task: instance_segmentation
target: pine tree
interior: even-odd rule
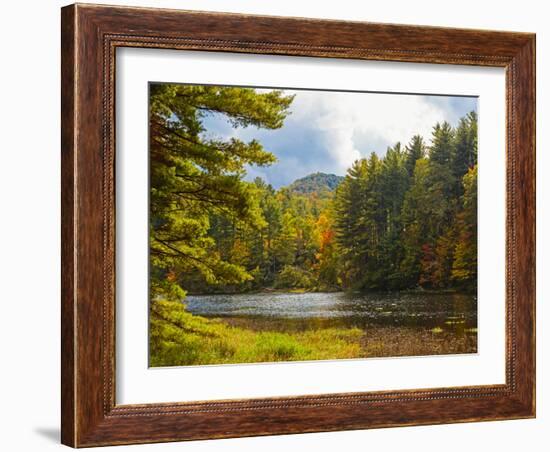
[[[401,272],[403,280],[406,285],[416,284],[419,280],[426,281],[431,280],[431,276],[427,277],[427,269],[434,259],[434,251],[438,237],[444,233],[446,227],[449,223],[448,219],[449,201],[445,194],[442,185],[434,175],[434,171],[438,171],[439,165],[434,166],[430,159],[424,158],[417,161],[411,187],[404,197],[402,212],[403,231],[401,237],[404,249],[403,260],[401,264]]]
[[[460,119],[459,124],[456,130],[455,139],[455,151],[452,164],[452,168],[453,174],[457,182],[456,183],[457,188],[456,195],[461,196],[463,192],[463,178],[466,173],[477,164],[477,114],[473,111]]]
[[[405,151],[406,155],[406,161],[405,165],[409,176],[412,177],[415,167],[417,160],[425,157],[426,151],[426,147],[423,138],[419,135],[414,135],[410,142],[406,147]]]
[[[364,259],[362,250],[365,246],[362,242],[361,237],[366,227],[366,219],[363,212],[366,201],[366,180],[368,172],[368,163],[365,158],[354,162],[347,172],[345,179],[336,190],[334,206],[336,216],[335,223],[336,236],[341,253],[341,275],[344,286],[350,286],[360,279],[361,269]]]
[[[447,121],[441,123],[437,123],[432,132],[432,144],[429,150],[429,158],[431,162],[443,166],[450,166],[453,158],[454,145],[453,141],[454,137],[453,129]]]
[[[273,241],[272,251],[275,261],[276,272],[280,270],[285,266],[291,266],[295,263],[297,247],[297,236],[298,232],[296,226],[296,218],[288,211],[283,213],[281,224],[281,229]]]
[[[398,142],[393,148],[388,148],[381,167],[380,183],[382,196],[381,206],[385,212],[385,217],[382,224],[383,231],[381,241],[381,248],[379,266],[382,274],[381,281],[388,287],[400,284],[395,280],[399,278],[399,264],[402,257],[403,249],[400,237],[402,228],[401,211],[405,194],[410,186],[410,178],[407,168],[408,159],[410,155],[407,150],[403,150]]]
[[[203,119],[211,114],[223,115],[235,127],[253,126],[274,129],[281,127],[293,98],[277,90],[259,94],[254,89],[210,86],[194,86],[152,83],[150,91],[150,195],[150,232],[151,294],[152,300],[160,296],[171,299],[180,299],[186,292],[180,287],[180,278],[190,274],[200,275],[207,284],[225,284],[242,282],[252,278],[243,267],[224,259],[210,233],[212,216],[216,215],[224,217],[232,223],[244,222],[253,227],[263,227],[263,221],[253,185],[242,180],[246,165],[269,165],[276,159],[255,140],[246,143],[235,138],[225,141],[204,135]]]

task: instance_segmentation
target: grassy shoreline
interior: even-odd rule
[[[375,327],[364,330],[357,328],[326,328],[293,333],[273,331],[255,331],[243,325],[236,326],[218,319],[208,319],[188,313],[181,303],[158,301],[151,306],[150,329],[150,363],[151,367],[192,365],[322,360],[401,356],[415,356],[441,354],[474,353],[477,351],[477,334],[468,334],[459,336],[446,332],[433,332],[429,330],[404,327]]]

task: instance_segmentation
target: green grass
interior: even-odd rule
[[[294,333],[288,333],[265,331],[256,331],[227,325],[221,322],[193,315],[185,311],[184,306],[180,303],[161,301],[156,301],[151,308],[150,329],[150,363],[152,367],[166,366],[264,362],[355,358],[361,356],[361,345],[360,340],[363,333],[360,329],[354,328],[342,329],[332,328]]]

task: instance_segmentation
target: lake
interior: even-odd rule
[[[261,293],[200,295],[189,295],[185,301],[187,310],[193,314],[211,318],[218,318],[237,325],[242,325],[259,330],[295,331],[334,327],[358,327],[364,329],[375,326],[418,327],[424,329],[440,328],[445,331],[461,334],[465,332],[475,333],[477,325],[477,299],[473,294],[417,292],[397,293],[347,293],[343,292],[323,293],[292,293],[265,292]]]

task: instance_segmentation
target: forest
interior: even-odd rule
[[[278,90],[259,92],[251,88],[243,88],[197,85],[150,84],[150,289],[151,309],[158,314],[166,301],[184,301],[187,294],[232,293],[285,290],[322,292],[349,291],[454,290],[475,292],[477,284],[477,114],[473,111],[462,118],[454,128],[448,122],[434,123],[429,145],[420,135],[413,136],[407,144],[396,143],[381,157],[375,153],[354,162],[344,177],[321,173],[311,174],[277,190],[260,178],[246,181],[246,167],[276,165],[276,157],[257,140],[245,142],[237,138],[222,139],[208,133],[203,122],[208,116],[221,115],[235,128],[254,127],[274,130],[282,127],[294,97]],[[152,335],[158,339],[162,334],[153,328]]]

